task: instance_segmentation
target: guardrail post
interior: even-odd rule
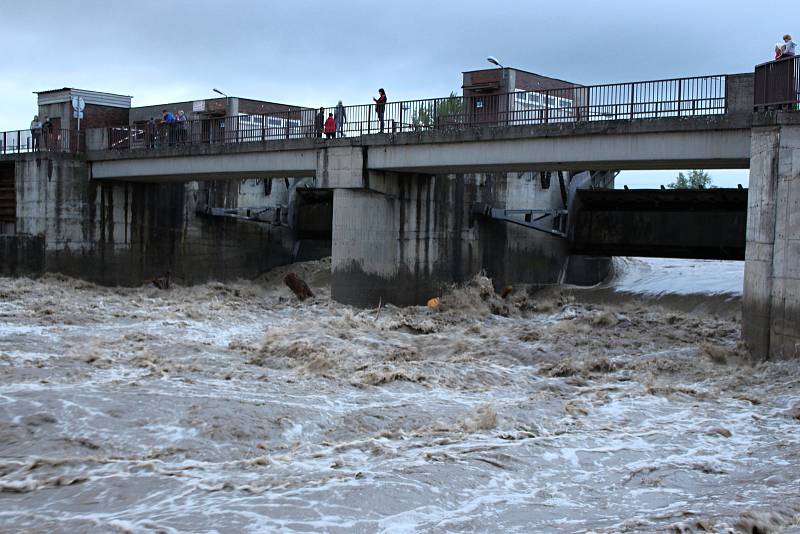
[[[544,121],[543,121],[545,124],[549,122],[549,90],[546,90],[544,93],[545,106],[544,113]]]
[[[3,132],[3,153],[6,153],[7,151],[7,132]]]
[[[367,128],[367,133],[368,135],[371,131],[371,118],[372,106],[370,106],[368,107]]]
[[[401,102],[400,109],[400,130],[402,133],[403,127],[403,118],[404,106]]]
[[[630,97],[630,119],[632,120],[634,117],[634,108],[635,92],[635,88],[634,83],[631,83],[629,87]]]
[[[19,130],[17,130],[17,152],[21,152],[21,131]]]
[[[678,80],[677,93],[677,116],[680,117],[681,115],[681,102],[682,84],[682,80],[680,79]]]

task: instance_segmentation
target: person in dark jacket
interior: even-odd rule
[[[324,125],[325,121],[324,108],[321,107],[316,115],[315,120],[315,137],[322,137],[323,135]]]
[[[381,88],[378,90],[379,94],[379,98],[373,98],[375,104],[375,108],[380,124],[380,133],[384,133],[384,118],[386,102],[387,102],[387,97],[384,89]]]
[[[324,124],[324,130],[326,138],[331,139],[335,138],[336,134],[336,122],[333,113],[329,113],[328,117]]]
[[[154,117],[150,117],[149,121],[147,122],[145,130],[147,141],[147,148],[156,148],[156,142],[158,135],[157,136],[158,129]]]
[[[42,139],[45,151],[54,145],[53,140],[53,125],[49,117],[46,117],[44,124],[43,122],[41,127],[42,133]]]

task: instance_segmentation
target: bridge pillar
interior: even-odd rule
[[[777,125],[753,128],[751,142],[750,179],[748,205],[747,242],[743,302],[743,337],[750,347],[754,357],[761,359],[774,358],[791,358],[800,356],[800,125],[780,124],[780,118]]]
[[[379,302],[401,305],[424,304],[427,299],[441,294],[446,285],[464,281],[482,270],[492,278],[497,289],[512,284],[554,284],[562,279],[569,254],[567,241],[560,237],[504,222],[481,218],[472,208],[483,205],[509,209],[532,208],[563,208],[564,200],[558,181],[543,180],[539,173],[443,174],[439,175],[370,171],[361,147],[329,147],[319,151],[317,163],[317,186],[333,189],[332,258],[332,297],[338,301],[360,306],[377,306]],[[585,266],[577,271],[586,271],[590,266]]]

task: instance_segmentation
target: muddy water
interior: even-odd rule
[[[798,362],[747,363],[737,345],[740,328],[735,291],[713,310],[675,307],[633,295],[612,299],[563,287],[531,295],[520,288],[505,300],[493,295],[489,281],[481,278],[445,296],[438,312],[422,308],[357,310],[331,302],[323,262],[298,267],[319,296],[311,302],[297,303],[280,283],[280,271],[257,281],[171,289],[112,289],[52,276],[40,280],[0,279],[0,532],[488,532],[791,532],[800,522],[800,373]]]

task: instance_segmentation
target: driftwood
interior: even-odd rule
[[[165,290],[170,288],[171,278],[171,272],[168,270],[165,277],[156,277],[149,280],[153,285],[159,289]]]
[[[301,301],[315,296],[304,280],[302,280],[295,272],[290,272],[284,276],[284,282]]]

